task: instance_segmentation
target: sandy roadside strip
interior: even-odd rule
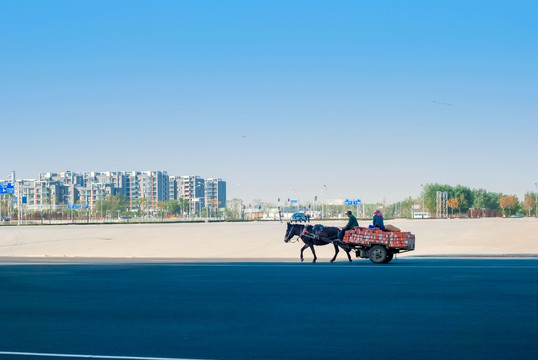
[[[189,223],[152,224],[84,225],[41,226],[0,226],[0,260],[12,258],[84,258],[100,259],[123,258],[162,261],[166,259],[189,261],[209,260],[214,261],[249,259],[253,261],[280,261],[297,260],[302,243],[287,244],[283,242],[286,224],[277,222],[255,222],[251,223]],[[538,255],[538,218],[532,218],[483,218],[485,219],[397,220],[385,221],[416,235],[416,250],[399,256],[436,256],[440,255],[477,256]],[[334,254],[331,245],[316,248],[320,261],[328,260]],[[345,220],[324,222],[326,226],[344,226]],[[308,249],[305,254],[307,262],[312,257]],[[366,226],[371,222],[359,221],[360,226]],[[344,260],[345,256],[342,252],[337,259]]]

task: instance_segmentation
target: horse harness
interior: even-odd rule
[[[292,235],[289,240],[290,243],[295,243],[299,241],[300,236],[301,235]],[[288,237],[288,235],[292,232],[292,228],[289,228],[287,232],[286,237]],[[293,242],[293,238],[296,236],[298,236],[299,238],[294,241]],[[306,230],[306,227],[305,228]]]
[[[332,236],[325,236],[323,237],[320,235],[323,230],[323,226],[321,225],[316,225],[312,228],[313,232],[308,231],[306,225],[304,228],[301,236],[303,236],[316,240],[326,241],[329,242],[333,242],[338,238],[338,234],[336,234]]]

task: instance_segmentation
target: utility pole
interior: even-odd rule
[[[21,225],[21,188],[21,184],[19,181],[17,184],[18,193],[17,198],[17,206],[18,214],[17,212],[18,225]]]

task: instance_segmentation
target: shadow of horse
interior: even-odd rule
[[[330,244],[333,244],[335,251],[334,257],[329,261],[333,264],[339,252],[339,247],[346,252],[349,262],[353,262],[350,255],[351,248],[349,245],[338,240],[338,235],[339,229],[336,227],[323,227],[323,230],[316,234],[313,230],[314,226],[310,225],[297,224],[288,222],[286,233],[284,239],[286,243],[290,242],[294,236],[298,236],[305,244],[300,251],[300,258],[302,263],[304,260],[303,253],[306,248],[310,247],[314,258],[312,262],[316,264],[317,258],[314,247],[315,246],[322,246]]]

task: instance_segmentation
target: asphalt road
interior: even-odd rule
[[[0,265],[0,359],[96,358],[111,359],[161,358],[172,359],[414,359],[537,359],[538,352],[538,259],[426,259],[404,258],[385,265],[374,265],[365,260],[348,263],[169,263],[134,264],[130,263],[55,265]]]

